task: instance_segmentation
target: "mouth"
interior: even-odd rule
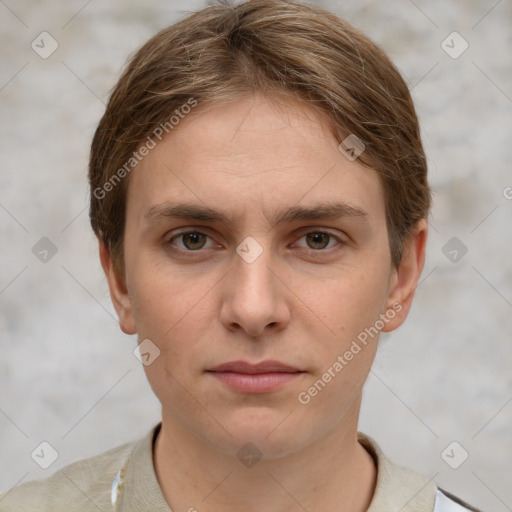
[[[269,361],[253,364],[243,361],[234,361],[222,364],[206,371],[210,374],[224,385],[233,391],[241,393],[267,393],[278,390],[297,378],[305,372],[297,368],[285,364],[278,361]]]

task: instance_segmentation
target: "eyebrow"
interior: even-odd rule
[[[315,205],[306,207],[296,205],[274,212],[270,220],[272,224],[289,223],[301,221],[344,218],[342,217],[355,218],[368,221],[368,213],[361,208],[342,202],[322,202]],[[192,220],[202,222],[216,222],[228,224],[233,223],[240,219],[240,215],[231,215],[200,204],[192,203],[171,203],[167,202],[150,207],[144,214],[144,220],[149,221],[161,221],[171,219],[177,219]]]

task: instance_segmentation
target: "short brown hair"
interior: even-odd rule
[[[427,177],[427,166],[414,106],[407,86],[398,71],[381,49],[344,19],[325,10],[289,0],[249,0],[236,6],[222,0],[157,33],[132,57],[114,89],[92,141],[89,170],[89,181],[91,189],[90,218],[94,232],[109,248],[117,271],[124,275],[123,245],[127,188],[130,168],[126,162],[135,163],[136,150],[151,140],[163,122],[192,100],[201,106],[208,102],[228,101],[255,92],[286,97],[305,102],[322,113],[339,142],[352,133],[365,144],[365,149],[358,160],[379,174],[385,193],[386,217],[393,265],[397,267],[401,260],[405,241],[418,221],[428,216],[431,198]]]

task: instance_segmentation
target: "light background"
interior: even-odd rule
[[[159,406],[132,351],[137,342],[119,331],[97,255],[97,246],[88,223],[86,166],[90,141],[109,94],[128,56],[160,29],[206,4],[201,1],[28,1],[0,0],[0,37],[2,53],[0,76],[0,259],[0,492],[20,482],[45,477],[72,461],[104,451],[146,433],[159,419]],[[487,511],[512,511],[512,199],[512,136],[512,4],[509,0],[461,1],[324,1],[313,2],[346,17],[385,49],[409,82],[418,111],[435,194],[426,266],[409,319],[399,331],[382,338],[380,351],[366,387],[360,429],[377,439],[389,457],[424,474],[447,489]],[[45,439],[59,452],[59,459],[47,470],[39,469],[29,454]],[[440,454],[454,440],[468,451],[470,457],[456,471],[445,463]],[[45,60],[31,50],[31,42],[43,31],[49,31],[60,47]],[[455,30],[470,44],[461,56],[453,60],[440,45]],[[40,238],[49,237],[59,251],[44,264],[31,251]],[[443,252],[444,245],[455,236],[467,247],[467,253],[455,264]]]

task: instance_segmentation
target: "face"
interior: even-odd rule
[[[392,268],[385,216],[383,188],[376,172],[346,158],[322,119],[308,107],[288,100],[278,105],[259,95],[227,104],[214,105],[190,115],[139,164],[130,177],[125,230],[125,279],[116,276],[108,253],[103,246],[101,255],[122,329],[156,345],[161,354],[145,368],[150,383],[162,406],[164,423],[198,438],[226,453],[234,454],[250,440],[271,458],[292,453],[337,430],[356,427],[361,391],[375,354],[379,332],[392,330],[404,321],[422,268],[426,229],[424,221],[419,224],[400,269]]]

